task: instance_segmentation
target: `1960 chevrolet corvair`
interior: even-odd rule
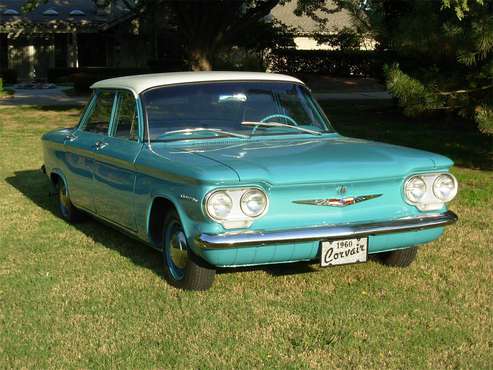
[[[216,267],[254,265],[318,260],[323,267],[367,261],[368,254],[375,254],[385,265],[407,266],[415,259],[418,245],[432,241],[442,234],[444,226],[455,222],[458,217],[445,206],[457,194],[457,180],[448,171],[452,164],[448,158],[427,152],[341,136],[334,131],[325,115],[304,84],[296,78],[277,74],[228,72],[190,72],[122,77],[98,82],[92,86],[94,92],[76,127],[49,132],[43,136],[45,172],[58,191],[61,217],[73,223],[89,213],[121,229],[163,252],[165,276],[171,284],[186,289],[208,289],[213,282]]]

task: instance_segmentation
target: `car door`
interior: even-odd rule
[[[136,230],[134,198],[134,189],[136,178],[134,163],[142,147],[139,132],[139,120],[136,101],[132,92],[121,89],[116,95],[109,135],[105,138],[97,155],[94,167],[94,180],[97,190],[94,194],[95,205],[97,214],[130,230]]]
[[[112,109],[115,93],[108,91],[96,92],[89,103],[85,112],[77,129],[66,136],[65,143],[65,161],[66,169],[65,174],[69,188],[71,201],[78,207],[94,212],[95,211],[94,198],[94,183],[93,179],[94,165],[94,157],[102,140],[108,135]]]

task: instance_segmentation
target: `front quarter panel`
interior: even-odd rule
[[[75,129],[71,128],[62,128],[64,129],[59,129],[45,133],[41,138],[42,142],[43,155],[44,163],[48,177],[52,173],[55,168],[59,171],[62,171],[66,157],[65,146],[64,144],[67,136],[74,132]]]
[[[201,202],[207,191],[215,187],[227,185],[236,185],[239,181],[237,175],[232,169],[191,153],[174,153],[161,149],[158,153],[146,144],[135,161],[135,167],[137,174],[135,189],[136,216],[138,233],[141,238],[150,242],[148,233],[149,227],[149,214],[154,200],[158,197],[164,198],[172,202],[179,213],[185,232],[188,236],[192,235],[196,224],[205,222],[201,207]]]

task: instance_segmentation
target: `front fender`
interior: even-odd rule
[[[149,199],[146,208],[146,222],[145,226],[146,230],[146,236],[149,241],[153,241],[150,234],[151,220],[151,211],[156,199],[160,198],[164,199],[168,201],[173,205],[177,212],[182,224],[185,234],[191,245],[191,243],[193,232],[193,228],[194,222],[190,216],[188,211],[178,197],[173,193],[164,191],[160,191],[152,194]]]
[[[52,185],[54,185],[52,181],[52,175],[55,174],[60,177],[65,184],[69,198],[70,196],[70,187],[68,183],[67,179],[62,170],[58,168],[52,168],[51,170],[47,169],[46,168],[46,173]]]

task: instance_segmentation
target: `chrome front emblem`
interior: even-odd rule
[[[342,185],[338,187],[337,192],[338,194],[342,196],[346,194],[348,189],[347,188],[346,186]]]
[[[337,198],[323,199],[319,199],[303,200],[293,201],[293,203],[300,204],[321,206],[342,207],[355,204],[361,202],[380,197],[383,194],[374,194],[370,195],[366,195],[354,197]]]

